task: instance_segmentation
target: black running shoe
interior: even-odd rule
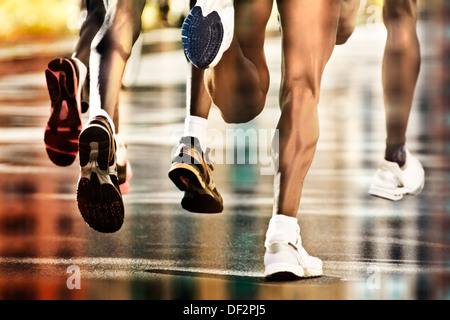
[[[83,218],[90,227],[100,232],[111,233],[119,230],[123,224],[124,218],[124,206],[121,192],[119,186],[117,170],[116,144],[111,127],[107,119],[101,115],[93,118],[81,133],[79,140],[79,151],[81,171],[78,186],[77,197],[78,207]]]
[[[223,200],[213,181],[211,173],[213,166],[202,151],[198,139],[194,137],[183,137],[180,141],[173,158],[171,167],[169,171],[169,177],[180,190],[185,192],[184,196],[181,203],[183,208],[191,212],[204,213],[219,213],[223,211]]]

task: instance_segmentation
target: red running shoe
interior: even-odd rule
[[[80,75],[74,60],[66,58],[58,58],[50,62],[45,72],[46,80],[51,102],[51,114],[45,130],[44,140],[47,153],[51,161],[59,166],[70,166],[74,161],[78,152],[78,138],[82,128],[81,111],[81,88],[83,85],[80,81]]]

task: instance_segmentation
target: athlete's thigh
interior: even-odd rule
[[[341,0],[341,9],[340,16],[345,15],[353,15],[357,12],[359,8],[361,3],[360,0]]]
[[[88,11],[105,10],[105,2],[102,0],[85,0],[83,1],[82,2],[82,6],[86,6],[85,7]]]
[[[261,84],[268,89],[269,83],[269,73],[265,57],[264,46],[266,30],[267,24],[271,14],[273,6],[273,0],[234,0],[235,16],[235,33],[241,49],[245,57],[251,61],[255,66],[260,74]]]
[[[273,7],[273,0],[234,0],[235,18],[235,34],[239,41],[240,46],[245,56],[254,62],[260,63],[261,57],[263,55],[263,51],[266,27]],[[191,9],[196,4],[196,0],[189,0],[189,5]]]
[[[264,45],[266,27],[272,11],[273,5],[273,0],[234,0],[235,16],[235,33],[243,50],[262,50]]]
[[[316,76],[320,76],[322,71],[332,52],[335,45],[341,0],[277,0],[279,10],[283,36],[283,56],[286,75],[293,71],[293,77],[300,77],[305,73]]]
[[[141,31],[141,16],[146,3],[146,0],[103,0],[106,8],[106,13],[104,25],[106,29],[110,31],[111,36],[116,38],[116,40],[123,41],[124,37],[123,32],[127,33],[131,30],[133,34],[132,45],[136,41]]]
[[[83,1],[82,5],[84,5],[87,11],[88,16],[96,16],[96,19],[103,20],[106,12],[105,4],[103,0],[87,0]]]
[[[113,12],[115,16],[126,16],[130,18],[138,20],[140,23],[140,19],[143,10],[147,0],[103,0],[105,6],[109,12]]]
[[[360,0],[342,0],[341,3],[340,13],[339,20],[338,32],[336,40],[336,44],[342,44],[346,42],[353,32],[356,26],[356,18],[358,10],[360,6]]]
[[[415,18],[417,14],[416,9],[417,11],[417,0],[384,0],[383,9],[383,15],[384,19],[388,20],[390,19]]]

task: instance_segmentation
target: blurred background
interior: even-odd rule
[[[5,0],[0,0],[0,18],[2,22],[0,29],[0,45],[32,42],[38,40],[50,42],[68,36],[76,36],[80,27],[82,21],[86,14],[82,9],[82,0],[19,0],[15,1]],[[180,27],[184,18],[188,11],[188,1],[184,0],[149,0],[143,13],[142,18],[142,26],[144,32],[157,28],[166,27]],[[365,21],[376,12],[376,7],[380,8],[383,0],[366,0],[361,4],[365,6],[364,14],[359,16],[360,22]],[[426,2],[437,2],[438,0],[429,0]],[[419,0],[419,2],[423,2],[427,0]]]
[[[0,0],[0,53],[0,76],[17,72],[30,72],[44,69],[50,58],[58,55],[69,56],[77,40],[80,27],[86,15],[83,0]],[[142,32],[146,33],[160,29],[179,29],[189,9],[187,0],[148,0],[142,15]],[[362,0],[358,16],[358,24],[375,24],[381,22],[381,10],[382,0]],[[268,32],[278,32],[279,28],[276,6],[274,6],[273,14],[267,28]],[[439,2],[441,0],[428,0],[427,3]]]
[[[86,14],[83,10],[82,0],[20,0],[16,1],[4,0],[0,0],[0,17],[2,20],[2,24],[0,32],[0,40],[3,44],[8,43],[27,42],[39,40],[44,40],[51,41],[66,36],[77,35],[79,29],[82,21]],[[168,26],[180,27],[188,8],[187,0],[155,0],[153,1],[148,1],[142,16],[143,31],[148,31],[157,28]]]

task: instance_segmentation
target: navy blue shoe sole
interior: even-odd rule
[[[198,68],[207,69],[217,56],[224,37],[224,31],[220,16],[215,10],[205,17],[200,6],[195,6],[186,17],[182,26],[182,41],[184,49],[188,59]]]

